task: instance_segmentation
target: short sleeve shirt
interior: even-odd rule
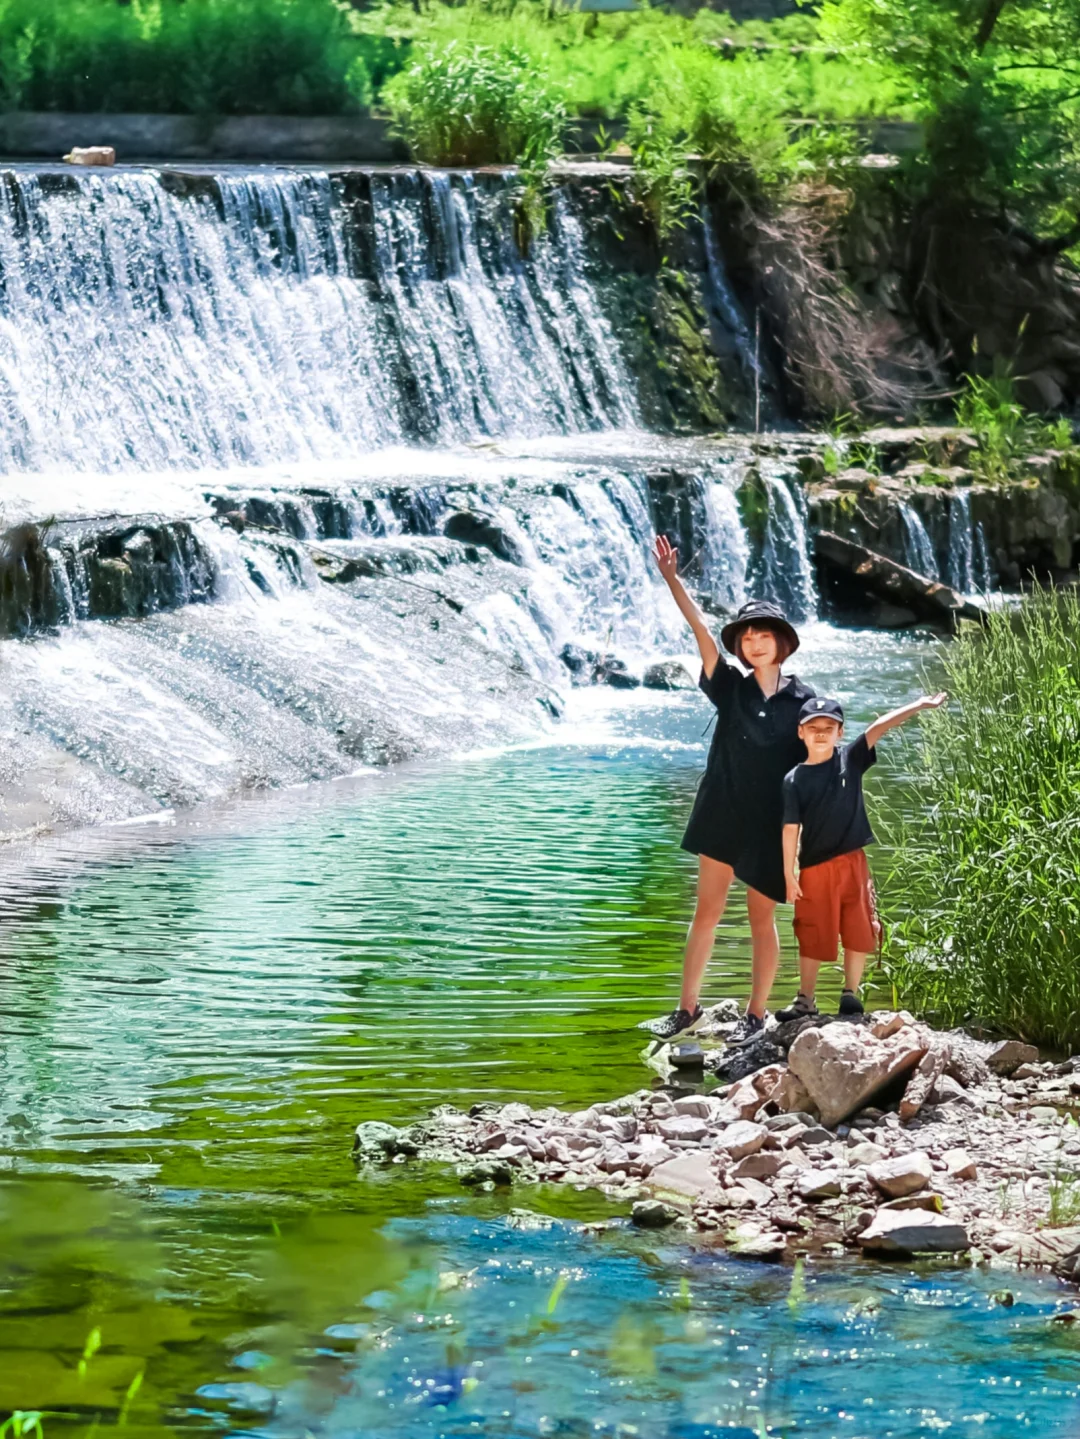
[[[876,760],[876,749],[869,746],[864,735],[848,745],[838,746],[829,762],[817,764],[803,763],[790,770],[783,782],[784,824],[801,824],[800,867],[805,869],[862,848],[875,840],[866,812],[862,789],[862,775]]]

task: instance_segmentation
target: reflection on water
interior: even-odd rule
[[[475,1411],[490,1434],[545,1433],[545,1414],[614,1424],[739,1423],[747,1385],[760,1382],[768,1345],[808,1378],[771,1411],[795,1432],[832,1433],[813,1417],[856,1405],[857,1379],[839,1381],[829,1345],[866,1350],[870,1341],[829,1329],[776,1327],[775,1276],[702,1259],[708,1280],[692,1279],[707,1335],[683,1355],[662,1296],[679,1277],[673,1257],[559,1228],[537,1237],[490,1226],[494,1201],[463,1198],[452,1176],[395,1167],[357,1182],[348,1157],[350,1129],[361,1118],[409,1119],[436,1102],[494,1097],[578,1105],[647,1083],[632,1025],[669,1004],[692,898],[693,862],[677,846],[704,754],[708,706],[695,694],[618,697],[587,694],[569,725],[574,743],[485,756],[273,797],[220,814],[57,842],[10,862],[0,943],[0,1004],[4,1038],[0,1108],[0,1408],[42,1406],[115,1419],[135,1378],[131,1422],[412,1433],[414,1409],[355,1409],[400,1391],[401,1406],[447,1342],[462,1347],[463,1375],[490,1351],[494,1378],[430,1432],[465,1432]],[[856,722],[908,695],[929,650],[918,641],[811,629],[798,668],[807,679],[846,701]],[[525,1325],[540,1281],[529,1265],[586,1267],[590,1285],[566,1290],[566,1345],[578,1330],[609,1357],[558,1370],[554,1329],[520,1375],[503,1307],[515,1303]],[[455,1317],[437,1343],[396,1311],[414,1306],[411,1271],[474,1266],[495,1256],[502,1267],[437,1309]],[[367,1295],[389,1293],[394,1341],[369,1355],[327,1358],[317,1338],[329,1324],[381,1323]],[[709,993],[746,993],[749,946],[739,900],[720,932]],[[978,1287],[951,1277],[941,1314],[977,1315],[956,1339],[972,1353],[986,1326],[1004,1335]],[[901,1318],[923,1290],[874,1270],[895,1298],[890,1344],[911,1343]],[[641,1348],[634,1325],[644,1325],[662,1380],[623,1372],[611,1356]],[[929,1405],[937,1414],[986,1409],[974,1380]],[[237,1414],[257,1391],[195,1391],[232,1383],[263,1386],[278,1407]],[[739,1390],[705,1400],[703,1385],[720,1357]],[[871,777],[878,795],[904,768],[902,742]],[[547,1196],[563,1212],[611,1214],[604,1201]],[[749,1338],[744,1351],[723,1325],[735,1302]],[[905,1433],[858,1418],[843,1433]],[[795,989],[787,921],[783,997]],[[88,1336],[98,1329],[102,1343],[78,1371]],[[625,1319],[627,1285],[645,1317]],[[505,1415],[508,1393],[537,1395]],[[1029,1292],[1045,1307],[1056,1291],[1037,1285]],[[686,1388],[685,1414],[668,1393]]]

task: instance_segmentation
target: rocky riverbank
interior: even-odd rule
[[[724,1047],[732,1010],[724,1004],[709,1012],[704,1029],[704,1052],[654,1053],[665,1073],[658,1086],[572,1113],[520,1103],[475,1105],[466,1113],[446,1104],[409,1128],[361,1122],[353,1151],[362,1165],[424,1161],[454,1166],[464,1186],[489,1188],[554,1183],[597,1190],[631,1205],[635,1224],[707,1232],[737,1256],[777,1261],[805,1252],[878,1256],[963,1255],[977,1264],[1050,1267],[1065,1278],[1080,1277],[1080,1059],[1054,1064],[1020,1041],[982,1042],[962,1032],[937,1033],[905,1013],[878,1012],[855,1022],[821,1016],[772,1025],[763,1038],[743,1050]],[[720,1081],[712,1089],[679,1078],[696,1059]]]

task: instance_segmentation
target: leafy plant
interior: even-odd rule
[[[950,706],[923,720],[914,799],[923,818],[900,822],[893,871],[885,891],[892,928],[887,968],[902,1003],[950,1023],[971,1022],[1070,1050],[1080,1030],[1080,598],[1072,591],[1037,590],[1014,610],[992,611],[982,629],[965,630],[943,656]]]
[[[1063,1227],[1075,1223],[1080,1217],[1080,1174],[1059,1169],[1049,1180],[1049,1200],[1048,1211],[1044,1221],[1045,1227]]]

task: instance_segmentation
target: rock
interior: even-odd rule
[[[965,1042],[964,1037],[958,1037],[950,1046],[949,1062],[946,1067],[946,1074],[966,1089],[973,1088],[988,1082],[991,1076],[990,1068],[982,1056],[970,1042]]]
[[[727,1234],[725,1242],[730,1253],[739,1257],[767,1261],[778,1261],[784,1254],[786,1242],[782,1233],[774,1228],[760,1226],[748,1221],[738,1225]]]
[[[808,1113],[817,1109],[808,1090],[802,1081],[788,1068],[769,1096],[769,1103],[776,1105],[781,1112],[789,1115],[795,1112]]]
[[[768,1118],[763,1121],[765,1128],[771,1133],[780,1133],[798,1127],[809,1127],[815,1122],[810,1117],[799,1112],[783,1113]]]
[[[697,1095],[685,1095],[674,1100],[674,1108],[677,1115],[691,1116],[702,1119],[711,1119],[714,1111],[714,1102],[708,1097]]]
[[[443,532],[448,538],[464,544],[485,548],[497,557],[509,563],[520,565],[525,564],[525,556],[519,542],[507,532],[494,516],[483,510],[461,510],[451,514],[444,523]]]
[[[970,1243],[966,1230],[958,1221],[939,1214],[916,1211],[897,1212],[881,1208],[875,1216],[870,1225],[858,1235],[858,1242],[863,1248],[872,1252],[902,1254],[959,1252],[968,1248]]]
[[[997,1044],[987,1057],[987,1065],[992,1072],[1003,1077],[1011,1076],[1021,1064],[1038,1062],[1039,1057],[1038,1050],[1033,1046],[1017,1040],[1007,1040]]]
[[[647,1186],[654,1195],[684,1202],[695,1200],[720,1188],[718,1177],[711,1164],[711,1155],[706,1151],[698,1150],[677,1156],[655,1166],[649,1174]]]
[[[679,1211],[672,1206],[655,1199],[637,1200],[633,1205],[631,1213],[631,1221],[638,1227],[655,1229],[669,1226],[679,1218]]]
[[[878,1011],[869,1016],[869,1030],[877,1039],[887,1039],[906,1025],[913,1023],[913,1017],[905,1011]]]
[[[639,687],[642,681],[636,676],[630,673],[624,661],[611,654],[605,654],[598,658],[593,668],[592,676],[594,683],[603,684],[613,687],[626,689]]]
[[[723,1101],[726,1106],[737,1112],[738,1118],[745,1120],[753,1119],[763,1102],[762,1095],[755,1082],[757,1074],[740,1080],[732,1085]]]
[[[234,1415],[266,1418],[276,1409],[277,1397],[273,1391],[262,1385],[249,1382],[215,1383],[204,1385],[196,1390],[196,1396],[205,1404],[223,1408]]]
[[[955,1103],[971,1105],[975,1103],[962,1085],[948,1073],[943,1073],[936,1081],[930,1097],[931,1102],[936,1105],[951,1103]]]
[[[867,1172],[871,1180],[885,1193],[893,1198],[899,1198],[913,1193],[925,1187],[932,1177],[932,1168],[929,1156],[923,1150],[879,1161],[869,1167]]]
[[[796,1185],[796,1191],[804,1201],[810,1202],[839,1196],[842,1191],[842,1178],[839,1170],[830,1170],[810,1169],[799,1175]]]
[[[354,1134],[353,1155],[358,1159],[389,1158],[396,1152],[400,1131],[392,1125],[376,1121],[358,1123]]]
[[[1025,1062],[1018,1066],[1011,1077],[1017,1081],[1029,1079],[1040,1079],[1045,1071],[1044,1066],[1037,1062]]]
[[[460,1166],[457,1170],[457,1175],[463,1186],[473,1187],[489,1184],[498,1187],[510,1186],[513,1182],[513,1167],[504,1159],[488,1159],[471,1164]]]
[[[740,1179],[738,1185],[733,1187],[741,1190],[751,1196],[756,1207],[760,1209],[771,1203],[775,1196],[771,1188],[756,1178],[747,1176]]]
[[[934,1044],[922,1057],[909,1079],[899,1106],[900,1119],[905,1122],[912,1119],[929,1099],[939,1078],[943,1075],[948,1056],[947,1048],[941,1044]]]
[[[692,1115],[678,1114],[674,1117],[660,1122],[657,1127],[659,1133],[666,1141],[696,1142],[705,1138],[709,1132],[707,1122]]]
[[[940,1195],[932,1193],[922,1193],[891,1200],[880,1206],[878,1211],[903,1212],[914,1210],[919,1210],[936,1213],[941,1213],[943,1209],[943,1202]]]
[[[1075,1281],[1080,1278],[1080,1245],[1077,1245],[1055,1263],[1055,1272],[1062,1277]]]
[[[717,1075],[730,1081],[736,1081],[769,1066],[782,1063],[785,1057],[782,1049],[769,1037],[760,1037],[746,1045],[735,1049],[728,1049],[707,1058],[707,1068],[711,1068]]]
[[[717,1138],[717,1147],[723,1149],[734,1161],[755,1153],[762,1148],[767,1132],[763,1125],[742,1119],[730,1125]]]
[[[863,1025],[836,1024],[825,1027],[805,1029],[793,1042],[787,1058],[791,1069],[806,1087],[821,1113],[823,1123],[828,1126],[835,1125],[863,1107],[869,1099],[890,1083],[915,1067],[927,1051],[925,1041],[907,1026],[884,1040],[877,1039]]]
[[[671,660],[651,664],[644,670],[643,683],[645,688],[659,690],[692,690],[697,688],[697,682],[681,662],[676,660]]]
[[[825,530],[819,530],[815,536],[815,555],[820,563],[830,569],[852,576],[867,590],[881,600],[907,608],[920,618],[941,624],[952,631],[960,618],[982,622],[985,617],[984,611],[944,584],[916,572],[860,544]]]
[[[1042,1229],[1035,1233],[1001,1230],[993,1246],[1011,1262],[1022,1265],[1057,1266],[1069,1260],[1080,1244],[1080,1228],[1072,1227],[1057,1229]]]
[[[741,1009],[738,1001],[732,998],[725,998],[715,1005],[705,1009],[703,1017],[706,1024],[710,1026],[716,1026],[736,1023],[741,1016]]]
[[[575,685],[589,683],[597,658],[596,654],[572,643],[565,643],[560,653],[560,659],[570,672]]]
[[[850,1146],[848,1153],[849,1162],[854,1166],[867,1167],[887,1158],[887,1151],[873,1143],[865,1140]]]
[[[815,1125],[801,1132],[794,1142],[801,1148],[815,1147],[819,1145],[832,1143],[835,1137],[829,1130],[819,1125]]]
[[[108,146],[98,146],[80,147],[76,146],[67,154],[63,156],[64,162],[75,165],[94,167],[110,167],[114,165],[116,160],[116,153],[114,147]]]
[[[763,1180],[775,1177],[784,1161],[779,1154],[762,1150],[748,1155],[738,1161],[731,1170],[732,1177],[740,1181],[745,1178]]]

